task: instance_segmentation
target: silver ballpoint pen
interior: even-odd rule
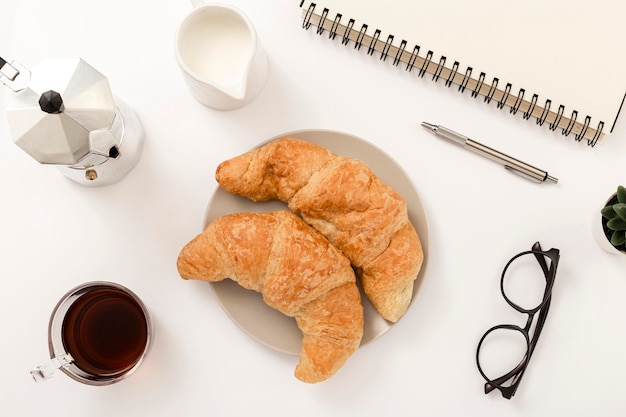
[[[521,161],[490,148],[445,127],[424,122],[420,124],[437,136],[447,139],[469,150],[501,164],[508,170],[534,182],[541,183],[547,180],[556,184],[559,180],[551,176],[545,171],[537,168]]]

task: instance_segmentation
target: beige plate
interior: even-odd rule
[[[283,134],[269,140],[259,146],[283,136],[290,136],[308,141],[325,147],[335,153],[358,159],[368,164],[377,175],[404,197],[407,203],[409,217],[420,237],[424,252],[424,261],[414,289],[414,297],[425,272],[428,249],[428,229],[424,210],[418,195],[409,177],[397,163],[381,150],[360,138],[340,132],[320,130],[304,130]],[[267,306],[259,293],[243,289],[231,280],[211,284],[214,292],[224,310],[241,329],[256,340],[276,350],[296,355],[300,354],[302,333],[297,327],[294,319],[286,316]],[[276,201],[259,203],[233,195],[218,187],[210,200],[205,216],[204,227],[220,216],[236,212],[266,212],[287,208],[286,204]],[[394,324],[381,318],[366,298],[362,296],[364,307],[364,333],[361,346],[376,339],[388,331]]]

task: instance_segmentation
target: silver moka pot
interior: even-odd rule
[[[143,129],[139,120],[130,107],[112,95],[107,78],[80,58],[70,59],[48,59],[40,62],[30,70],[15,61],[8,63],[0,57],[0,81],[13,90],[8,99],[6,113],[9,129],[16,144],[40,163],[56,165],[65,176],[83,185],[94,186],[113,184],[122,179],[136,164],[140,158],[143,141]]]

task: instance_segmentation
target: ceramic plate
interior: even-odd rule
[[[325,147],[335,153],[358,159],[368,164],[377,175],[404,197],[407,203],[409,217],[419,234],[424,252],[424,261],[414,288],[414,298],[426,269],[428,249],[428,229],[424,210],[418,195],[409,177],[397,163],[381,150],[366,141],[354,136],[333,131],[315,130],[288,132],[262,143],[285,136],[290,136],[308,141]],[[210,284],[223,309],[240,328],[253,338],[266,345],[279,351],[300,355],[302,334],[294,320],[267,306],[259,293],[244,289],[230,279]],[[205,215],[204,227],[220,216],[237,212],[265,212],[288,208],[285,204],[277,201],[265,202],[253,202],[247,199],[233,195],[218,187],[212,196]],[[394,325],[380,317],[367,298],[363,296],[364,312],[364,331],[361,346],[376,339],[387,332]]]

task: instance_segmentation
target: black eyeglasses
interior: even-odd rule
[[[543,328],[548,312],[551,301],[551,295],[560,255],[558,249],[542,250],[540,244],[536,241],[531,250],[517,254],[504,267],[500,283],[502,295],[508,304],[516,310],[529,316],[523,328],[516,325],[506,324],[494,326],[483,335],[478,344],[476,355],[477,366],[481,374],[486,381],[484,388],[486,395],[497,388],[504,398],[510,399],[515,393],[524,374]],[[484,350],[500,352],[492,347],[483,350],[482,356],[481,349],[488,345],[511,347],[513,338],[519,339],[520,334],[524,338],[526,347],[520,361],[515,356],[512,369],[505,373],[492,379],[487,373],[499,375],[503,365],[499,364],[498,370],[485,372],[488,362],[499,362],[499,354],[486,357]],[[543,287],[543,291],[536,293],[534,298],[529,296],[527,281],[532,278],[536,280],[542,274],[546,281],[534,287]],[[530,334],[536,313],[539,313],[531,339]],[[530,308],[522,307],[521,304],[533,306]],[[541,270],[537,271],[537,262]],[[521,342],[516,340],[517,346]]]

